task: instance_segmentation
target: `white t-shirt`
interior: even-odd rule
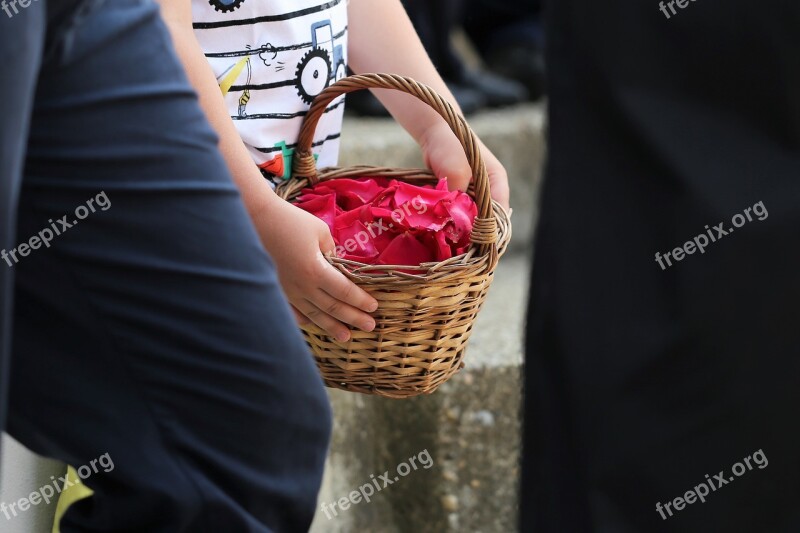
[[[193,0],[192,5],[195,34],[220,84],[231,116],[257,165],[267,173],[286,178],[291,175],[291,159],[303,119],[314,97],[335,80],[345,76],[347,61],[347,0]],[[319,167],[336,165],[345,99],[340,97],[330,105],[316,130],[314,148]]]

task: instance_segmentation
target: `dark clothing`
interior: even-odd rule
[[[461,77],[465,68],[461,59],[454,50],[452,44],[452,31],[458,26],[462,16],[462,6],[463,0],[439,0],[432,2],[428,0],[401,0],[422,42],[432,61],[444,79],[456,79]]]
[[[4,236],[3,248],[17,248],[18,264],[0,263],[2,276],[16,275],[8,428],[11,435],[36,452],[80,467],[108,453],[115,469],[94,474],[84,481],[96,495],[74,505],[63,519],[61,531],[236,532],[306,532],[313,516],[330,430],[330,410],[321,380],[280,290],[273,265],[265,253],[216,146],[217,141],[178,62],[156,6],[149,0],[91,1],[46,39],[40,25],[24,27],[13,19],[0,30],[3,75],[2,172],[4,217],[15,204],[12,192],[21,186],[16,237]],[[19,246],[49,227],[63,231],[49,244],[22,256]],[[30,129],[23,174],[20,161],[27,125]],[[10,296],[5,286],[3,318],[7,321]],[[45,2],[33,3],[23,16],[41,11]],[[44,55],[41,40],[52,44]]]
[[[465,0],[465,6],[463,20],[464,29],[478,51],[486,58],[491,55],[494,50],[513,45],[528,46],[531,54],[542,47],[541,16],[541,6],[539,0]],[[487,68],[493,68],[491,60],[487,60]]]
[[[44,44],[45,11],[41,5],[36,5],[11,17],[0,11],[0,81],[2,93],[0,100],[0,250],[11,248],[15,240],[17,204],[24,159],[30,114],[33,104],[33,93]],[[0,429],[5,428],[6,395],[9,371],[12,318],[11,309],[11,296],[13,289],[14,271],[0,262]]]
[[[657,2],[558,0],[547,5],[550,112],[550,149],[536,248],[527,341],[522,527],[524,533],[800,532],[800,432],[796,423],[800,406],[800,29],[800,3],[790,0],[761,2],[698,0],[666,18]],[[700,500],[677,510],[674,500],[723,470],[728,482]],[[674,249],[708,231],[717,239],[700,253],[696,247],[677,262]],[[752,207],[760,201],[769,213],[763,221],[753,216]],[[736,464],[748,457],[753,468],[735,477]],[[769,466],[756,467],[750,457],[761,449]],[[672,253],[672,266],[656,262],[656,253]],[[655,505],[673,503],[663,519]],[[749,207],[752,220],[736,226]],[[726,237],[711,229],[722,221]]]

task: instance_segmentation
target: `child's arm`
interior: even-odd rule
[[[192,25],[190,0],[158,0],[165,21],[171,33],[176,50],[191,82],[199,96],[201,106],[220,138],[220,149],[238,187],[263,243],[275,262],[283,289],[295,310],[341,340],[349,340],[349,331],[342,321],[368,331],[374,328],[375,322],[365,311],[372,311],[377,308],[377,302],[330,265],[320,252],[332,252],[335,246],[327,225],[312,215],[281,200],[273,191],[254,163],[229,115],[216,79],[194,35]]]
[[[454,99],[431,62],[399,0],[350,0],[348,9],[349,21],[349,64],[355,72],[389,72],[407,76],[430,86],[449,100],[452,104],[457,105]],[[437,176],[446,177],[454,186],[464,190],[469,183],[471,174],[466,157],[457,139],[435,111],[411,96],[395,91],[379,91],[375,93],[396,119],[421,146],[427,163]],[[483,153],[490,179],[492,197],[508,209],[509,191],[507,174],[502,165],[492,153],[481,143]]]

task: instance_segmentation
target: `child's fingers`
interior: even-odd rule
[[[320,287],[320,290],[314,292],[312,299],[306,298],[324,313],[331,316],[336,319],[365,331],[372,331],[375,326],[375,321],[371,316],[360,309],[349,304],[345,301],[334,297]],[[313,320],[312,316],[308,315]]]
[[[297,322],[299,326],[305,325],[310,323],[310,320],[304,315],[293,305],[290,305],[291,309],[294,315]]]
[[[436,154],[431,154],[430,162],[432,169],[438,178],[447,178],[449,189],[453,190],[457,189],[462,191],[466,191],[472,179],[472,172],[466,158],[462,152],[441,152],[437,150]]]
[[[471,182],[472,172],[461,144],[448,127],[442,124],[431,132],[422,143],[422,147],[426,163],[438,178],[447,178],[450,190],[466,190]]]
[[[490,183],[491,195],[493,199],[500,203],[503,208],[508,211],[509,209],[510,191],[507,176],[504,169],[501,167],[495,171],[490,170]]]
[[[472,179],[472,172],[463,149],[457,139],[445,128],[436,128],[431,134],[425,137],[422,145],[426,162],[439,178],[447,178],[450,190],[458,189],[463,191],[467,189]],[[499,202],[505,209],[509,210],[509,191],[508,178],[505,168],[488,148],[479,141],[480,146],[490,181],[492,198]]]
[[[365,291],[351,281],[340,272],[334,269],[328,269],[323,276],[318,282],[318,286],[332,299],[343,303],[365,312],[374,312],[378,307],[378,302]],[[362,319],[369,316],[364,313]]]
[[[323,255],[328,255],[335,254],[335,242],[327,226],[326,225],[324,229],[321,233],[320,240],[320,250]]]
[[[491,195],[494,200],[501,204],[504,209],[508,211],[509,209],[510,190],[507,171],[499,160],[483,145],[482,149],[490,183]]]
[[[371,331],[375,326],[374,319],[367,314],[353,307],[335,299],[323,291],[319,290],[314,293],[313,299],[306,298],[299,308],[311,321],[341,342],[349,340],[350,332],[345,323],[366,331]]]
[[[306,316],[309,320],[321,328],[327,333],[341,342],[347,342],[350,338],[350,331],[347,326],[326,313],[311,302],[306,300],[302,303],[298,304],[298,308],[302,314]]]

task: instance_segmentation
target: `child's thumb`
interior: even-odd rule
[[[326,224],[323,223],[323,226],[320,231],[319,236],[319,242],[320,250],[323,255],[334,255],[335,253],[336,245],[329,228]]]
[[[460,152],[451,152],[449,151],[445,153],[431,154],[430,165],[435,175],[439,178],[447,178],[450,190],[457,189],[464,191],[468,188],[472,178],[472,171],[464,154]]]

